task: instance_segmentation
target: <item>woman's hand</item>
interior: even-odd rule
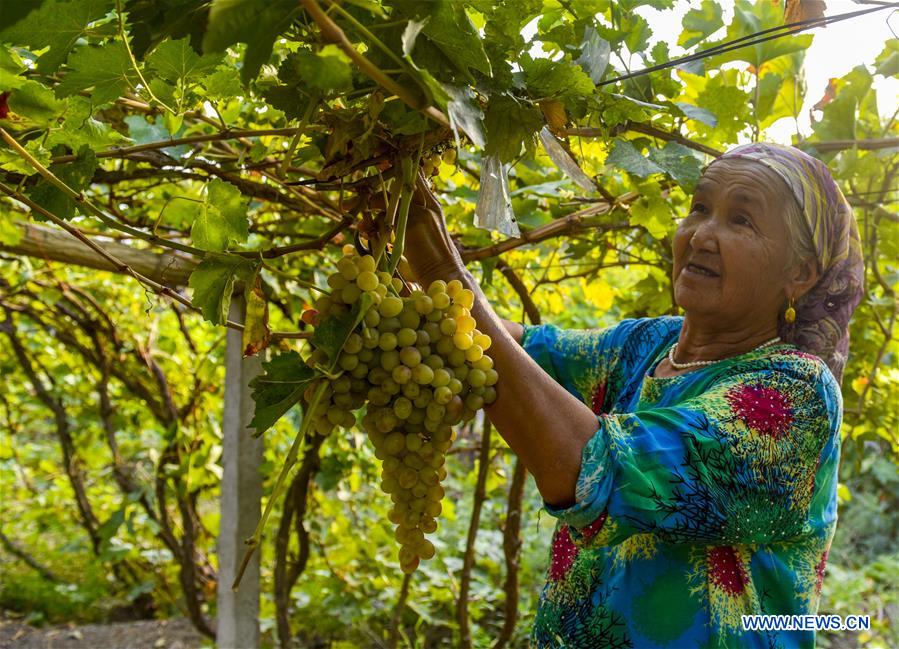
[[[447,229],[441,207],[438,200],[431,191],[420,169],[417,174],[414,194],[410,206],[405,238],[404,254],[416,279],[425,286],[435,279],[452,277],[463,271],[464,265],[460,255]]]

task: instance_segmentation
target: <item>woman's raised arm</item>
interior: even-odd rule
[[[485,410],[499,432],[533,475],[544,500],[552,506],[566,506],[575,502],[575,487],[580,470],[582,449],[598,429],[596,417],[588,407],[549,376],[521,347],[523,326],[498,318],[477,283],[466,269],[446,229],[439,204],[421,176],[407,226],[405,252],[412,270],[424,285],[438,279],[448,280],[457,279],[476,296],[471,311],[481,332],[491,337],[492,343],[489,352],[499,376],[496,401]]]

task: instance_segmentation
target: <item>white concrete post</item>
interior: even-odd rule
[[[239,590],[233,593],[231,585],[247,547],[244,541],[252,535],[259,520],[262,483],[260,468],[263,457],[263,439],[254,439],[247,427],[253,416],[254,405],[248,383],[261,372],[261,359],[257,357],[242,358],[242,333],[229,328],[226,345],[226,372],[223,423],[223,473],[221,485],[220,532],[218,545],[217,646],[223,649],[257,649],[259,645],[259,550],[255,553],[243,576]],[[231,303],[229,319],[241,323],[245,320],[245,302],[241,294],[235,294]]]

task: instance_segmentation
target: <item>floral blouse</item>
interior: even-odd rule
[[[815,646],[814,631],[743,631],[742,614],[816,614],[827,554],[835,530],[842,399],[837,381],[821,359],[781,343],[667,379],[649,376],[676,340],[684,320],[678,316],[627,320],[603,330],[563,330],[551,325],[525,327],[523,348],[561,385],[588,404],[598,416],[598,430],[584,449],[574,505],[563,509],[545,507],[558,521],[553,539],[547,580],[540,598],[532,639],[538,647],[671,649],[676,648],[760,647],[771,649]]]

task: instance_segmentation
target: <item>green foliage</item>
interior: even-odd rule
[[[267,430],[294,405],[300,401],[303,392],[315,375],[315,371],[308,367],[295,351],[275,355],[272,360],[263,364],[264,373],[254,379],[251,384],[256,405],[255,413],[250,425],[259,435]]]

